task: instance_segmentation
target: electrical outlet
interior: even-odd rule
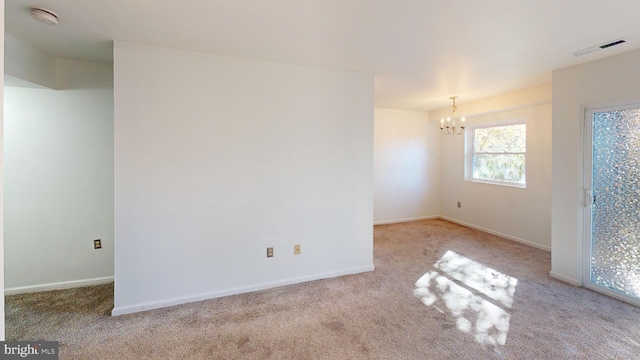
[[[301,249],[299,244],[295,245],[294,246],[294,255],[299,255],[301,253]]]
[[[98,239],[94,240],[94,249],[100,249],[102,248],[101,239]]]
[[[267,250],[267,257],[270,258],[268,257],[273,257],[273,247],[268,247]]]
[[[461,208],[461,202],[457,202],[457,207],[460,208]]]

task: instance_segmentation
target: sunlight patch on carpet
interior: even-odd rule
[[[518,279],[508,276],[449,250],[443,257],[433,265],[436,270],[425,273],[415,284],[416,288],[413,294],[428,306],[435,306],[439,311],[443,304],[456,319],[456,328],[462,332],[472,334],[477,342],[482,344],[505,345],[509,326],[510,316],[504,308],[511,308]]]
[[[452,251],[447,251],[447,253],[433,266],[453,278],[499,302],[505,306],[511,308],[517,283],[517,279],[501,273],[458,254]]]

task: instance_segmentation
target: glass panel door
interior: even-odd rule
[[[591,227],[587,231],[585,258],[586,266],[584,280],[585,286],[635,304],[640,305],[640,104],[634,106],[594,109],[587,112],[585,146],[585,157],[589,157],[585,163],[585,199],[587,222]]]

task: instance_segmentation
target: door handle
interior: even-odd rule
[[[584,192],[584,207],[590,207],[595,204],[595,196],[591,193],[590,189],[585,189]]]

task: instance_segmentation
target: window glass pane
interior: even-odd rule
[[[526,125],[524,124],[502,126],[474,129],[474,152],[526,152]]]
[[[472,159],[473,163],[473,179],[506,181],[525,184],[525,154],[474,154]]]

